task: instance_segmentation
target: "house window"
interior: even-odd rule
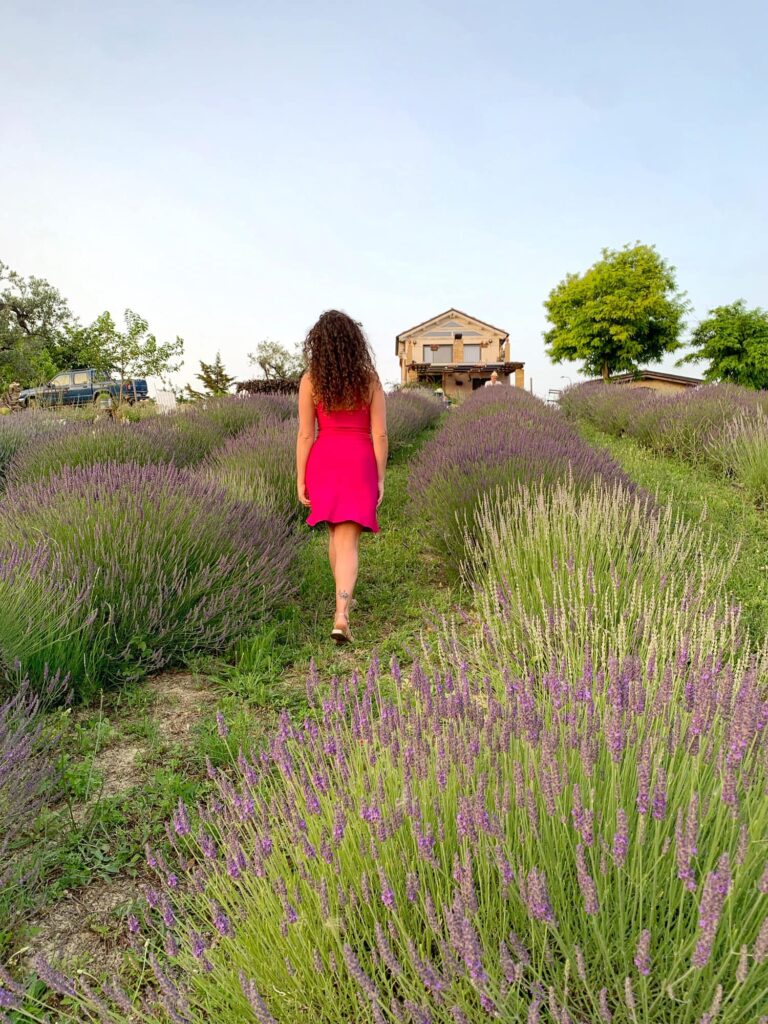
[[[470,362],[479,363],[481,360],[480,352],[481,348],[480,344],[467,344],[465,343],[463,347],[463,362]]]
[[[435,345],[433,351],[433,346],[424,343],[423,348],[423,362],[435,364],[450,364],[453,360],[453,350],[452,345]]]
[[[463,337],[462,333],[454,333],[454,340],[462,340]]]

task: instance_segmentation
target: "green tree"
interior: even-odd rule
[[[106,311],[97,319],[100,346],[106,366],[123,380],[134,378],[159,377],[166,384],[168,375],[179,370],[183,362],[183,339],[177,336],[174,341],[160,344],[154,334],[150,332],[147,321],[131,310],[125,309],[125,331],[118,331],[110,314]]]
[[[0,384],[8,384],[14,379],[25,387],[45,382],[55,374],[60,365],[56,358],[57,348],[75,321],[67,302],[56,289],[45,280],[32,276],[25,278],[0,261]]]
[[[203,384],[204,392],[197,392],[187,385],[187,390],[190,396],[196,398],[225,395],[230,393],[230,389],[236,378],[227,374],[221,358],[220,352],[217,352],[213,363],[206,363],[200,359],[201,372],[194,376]]]
[[[554,363],[579,360],[583,361],[582,372],[606,379],[615,372],[633,372],[642,364],[659,361],[665,353],[677,350],[681,344],[679,337],[689,305],[684,294],[677,291],[675,268],[666,263],[653,247],[637,243],[618,250],[602,249],[602,258],[582,274],[568,274],[551,292],[544,304],[552,328],[544,333],[547,353]]]
[[[257,346],[255,354],[248,353],[248,358],[251,363],[259,366],[265,379],[275,379],[294,380],[300,378],[306,368],[302,352],[297,348],[292,352],[280,343],[269,340],[265,340]]]
[[[709,310],[707,319],[701,321],[692,333],[690,344],[693,350],[677,361],[677,366],[706,360],[709,364],[703,375],[707,381],[728,381],[748,388],[763,389],[768,388],[768,311],[758,308],[748,309],[744,300],[740,299],[730,304]]]
[[[112,356],[112,348],[114,344],[114,323],[109,313],[104,312],[92,324],[86,325],[75,323],[69,325],[58,342],[55,351],[55,360],[59,369],[82,368],[92,368],[106,375],[113,371]]]

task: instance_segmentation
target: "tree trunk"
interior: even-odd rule
[[[604,382],[607,382],[609,378],[609,370],[608,363],[604,361],[602,369],[602,378]]]

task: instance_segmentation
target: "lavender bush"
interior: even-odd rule
[[[51,798],[59,782],[58,754],[63,724],[61,718],[43,716],[43,703],[59,699],[66,693],[66,683],[58,674],[43,680],[42,695],[35,693],[26,679],[21,681],[13,695],[0,698],[0,936],[16,912],[24,889],[28,897],[35,881],[36,867],[34,854],[21,847],[20,840],[29,829],[44,801]]]
[[[591,382],[566,389],[559,403],[568,417],[587,421],[613,436],[629,435],[654,451],[674,455],[693,462],[708,461],[711,447],[735,419],[751,421],[768,411],[768,393],[754,391],[725,383],[702,386],[679,393],[663,394],[644,388],[631,388],[614,384],[596,384]]]
[[[509,487],[484,496],[466,533],[475,541],[461,572],[475,594],[475,613],[481,627],[468,631],[471,615],[452,623],[444,618],[440,631],[446,642],[442,659],[443,667],[466,655],[478,670],[491,671],[499,662],[522,674],[544,675],[551,670],[578,673],[588,668],[581,662],[587,652],[591,665],[606,666],[610,658],[654,658],[662,670],[683,650],[730,650],[733,662],[751,648],[726,587],[738,552],[725,559],[715,551],[705,531],[684,521],[669,507],[649,514],[645,500],[629,494],[621,484],[596,483],[579,493],[567,484]],[[453,641],[461,633],[461,653]]]
[[[598,429],[614,437],[619,437],[628,432],[634,418],[648,407],[654,407],[670,397],[644,387],[634,387],[598,382],[588,382],[571,386],[563,390],[559,402],[560,408],[569,419],[588,421]]]
[[[239,758],[237,778],[213,771],[217,795],[194,815],[180,803],[168,833],[176,852],[172,862],[149,850],[158,883],[147,892],[146,924],[130,919],[133,947],[150,963],[155,985],[137,1001],[110,982],[99,992],[43,967],[42,978],[79,1004],[77,1020],[210,1022],[416,1022],[473,1024],[490,1019],[536,1022],[686,1024],[715,1020],[751,1024],[759,1018],[768,981],[768,888],[764,660],[734,669],[723,652],[692,660],[682,655],[668,671],[633,656],[599,672],[526,679],[497,665],[504,684],[501,692],[457,666],[450,673],[427,676],[416,664],[406,684],[394,661],[388,678],[373,661],[361,692],[356,678],[321,697],[309,679],[315,717],[295,726],[284,716],[267,755]]]
[[[216,482],[239,500],[252,502],[261,509],[294,518],[300,515],[303,507],[297,502],[296,487],[295,454],[296,447],[297,420],[292,418],[264,422],[244,430],[208,458],[201,468],[201,475]]]
[[[202,651],[222,651],[293,590],[292,565],[300,540],[285,519],[235,499],[220,487],[170,465],[106,464],[65,470],[46,480],[9,489],[0,508],[0,537],[4,538],[0,560],[0,662],[18,659],[33,679],[41,678],[46,664],[70,671],[79,696],[86,697],[99,685],[134,678]]]
[[[443,411],[443,404],[432,392],[425,389],[404,389],[386,395],[386,405],[389,449],[392,453],[414,442],[423,431],[438,420]]]
[[[258,396],[245,399],[231,397],[207,400],[167,415],[140,415],[136,423],[125,419],[92,421],[92,413],[65,420],[46,413],[13,417],[14,429],[8,432],[14,443],[6,445],[10,454],[4,459],[2,433],[0,433],[0,477],[6,463],[9,481],[18,484],[45,477],[66,467],[89,466],[104,462],[133,462],[143,465],[165,462],[181,467],[197,465],[217,448],[244,429],[258,425],[278,423],[295,412],[295,402],[281,396]]]
[[[768,416],[759,409],[756,414],[748,415],[741,411],[709,444],[704,457],[721,472],[741,485],[749,496],[762,507],[768,506]]]
[[[472,523],[473,511],[484,494],[497,488],[527,482],[541,482],[548,486],[567,478],[576,489],[587,487],[597,478],[608,482],[622,482],[631,494],[635,488],[611,457],[584,442],[560,413],[522,390],[497,388],[477,391],[454,412],[439,431],[420,451],[414,462],[409,479],[409,492],[426,541],[456,574],[459,564],[479,539],[466,532],[467,523]]]
[[[9,466],[19,451],[26,447],[31,447],[40,443],[52,433],[60,430],[64,423],[50,417],[34,416],[25,415],[7,416],[0,420],[0,491],[4,485]]]

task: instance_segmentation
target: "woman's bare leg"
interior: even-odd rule
[[[348,619],[349,606],[358,574],[358,545],[362,527],[357,523],[351,522],[336,523],[333,536],[335,557],[334,576],[336,584],[336,616]]]
[[[329,560],[332,572],[335,578],[335,568],[336,560],[335,553],[334,532],[336,524],[328,523],[329,533]]]

